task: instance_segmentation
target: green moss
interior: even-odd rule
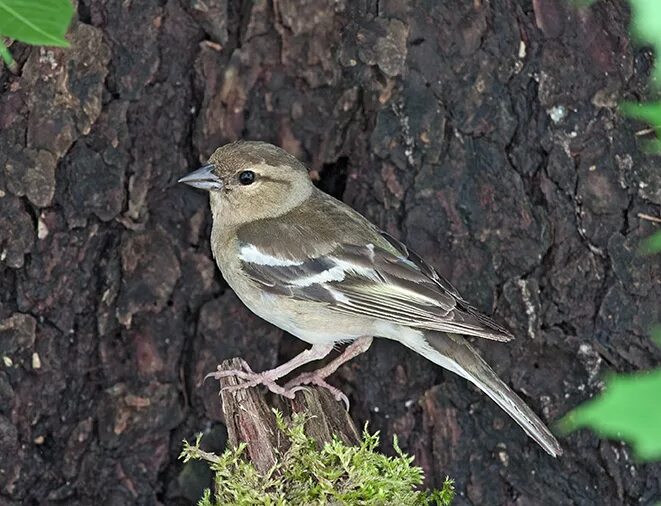
[[[278,427],[291,443],[289,449],[280,455],[279,460],[266,475],[261,475],[254,466],[243,458],[244,444],[235,450],[227,450],[220,456],[200,450],[201,435],[197,436],[194,446],[185,441],[181,457],[186,462],[190,460],[202,460],[208,462],[214,475],[214,492],[207,489],[198,504],[202,506],[237,505],[322,505],[326,504],[369,505],[432,505],[445,506],[451,504],[454,494],[453,482],[447,477],[441,490],[429,491],[418,491],[414,489],[423,482],[423,470],[412,464],[413,459],[402,452],[394,438],[395,457],[388,457],[376,451],[379,441],[379,433],[371,434],[364,430],[361,443],[357,446],[347,446],[336,438],[319,450],[314,440],[306,435],[304,429],[306,418],[296,414],[288,424],[276,411]]]

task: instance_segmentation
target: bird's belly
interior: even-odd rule
[[[316,302],[294,300],[285,296],[268,293],[245,276],[240,268],[238,260],[238,253],[231,254],[229,248],[220,251],[226,254],[217,255],[216,260],[226,281],[243,303],[254,313],[265,320],[306,342],[313,344],[323,344],[350,341],[362,336],[367,335],[366,331],[372,324],[371,320],[341,314],[331,310]]]
[[[250,302],[246,304],[255,314],[302,340],[311,344],[319,344],[334,343],[353,340],[365,334],[365,323],[354,318],[348,318],[323,307],[316,303],[295,301],[282,296],[268,294],[262,292],[259,303]]]

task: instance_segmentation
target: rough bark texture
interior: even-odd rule
[[[346,201],[430,261],[471,300],[509,326],[519,338],[511,344],[475,343],[503,378],[550,422],[598,391],[603,373],[652,367],[661,356],[645,335],[659,315],[661,265],[635,254],[638,243],[656,227],[637,213],[659,216],[661,200],[659,159],[641,154],[636,125],[617,114],[617,101],[644,96],[651,54],[633,47],[627,33],[628,14],[623,1],[601,0],[588,10],[572,10],[562,0],[253,0],[177,0],[143,1],[80,0],[68,50],[11,46],[20,68],[16,76],[0,70],[0,504],[190,504],[209,475],[189,472],[177,459],[182,440],[204,430],[207,450],[223,449],[226,435],[215,382],[201,381],[223,359],[242,355],[256,371],[271,367],[302,349],[302,344],[250,314],[227,288],[210,257],[207,196],[173,183],[221,144],[239,138],[264,139],[281,145],[308,163],[321,187]],[[600,440],[585,430],[562,440],[565,457],[550,459],[483,394],[394,342],[380,341],[367,353],[341,369],[333,380],[351,396],[353,420],[382,430],[386,451],[393,433],[425,469],[430,487],[449,475],[456,479],[459,504],[650,504],[661,496],[661,468],[635,462],[625,444]]]
[[[240,381],[234,377],[220,378],[223,413],[228,433],[228,441],[232,448],[237,448],[240,442],[246,444],[245,455],[261,473],[266,474],[278,460],[279,456],[287,450],[289,443],[278,428],[273,410],[275,406],[287,420],[294,413],[304,413],[308,418],[305,424],[305,432],[321,446],[332,441],[334,435],[348,445],[358,444],[360,437],[353,421],[345,409],[344,404],[337,402],[327,390],[309,387],[299,392],[295,399],[290,401],[282,397],[278,397],[270,404],[265,397],[264,392],[254,388],[229,392],[226,387],[237,385]],[[240,359],[225,360],[217,370],[241,370],[245,362]]]

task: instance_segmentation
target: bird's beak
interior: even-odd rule
[[[192,172],[178,180],[179,183],[185,183],[196,188],[198,188],[209,191],[214,190],[219,190],[223,189],[224,185],[222,181],[213,171],[215,167],[213,164],[208,164]]]

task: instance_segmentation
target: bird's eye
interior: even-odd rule
[[[249,185],[253,183],[255,179],[255,174],[253,171],[247,170],[246,171],[242,171],[239,175],[239,182],[243,185]]]

